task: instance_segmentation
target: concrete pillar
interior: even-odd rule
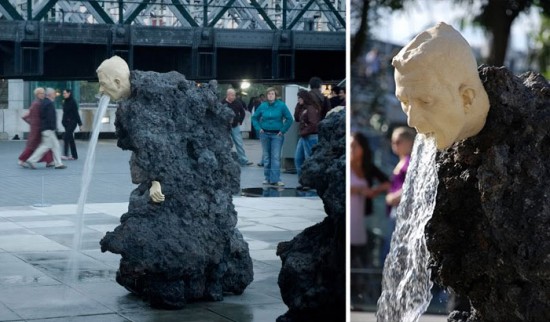
[[[25,106],[25,82],[22,80],[8,80],[8,109],[23,109]]]

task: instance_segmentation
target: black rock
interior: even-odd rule
[[[319,126],[319,142],[313,149],[311,157],[304,163],[300,180],[303,185],[315,188],[323,201],[327,216],[322,222],[307,228],[290,241],[278,243],[277,254],[281,257],[282,265],[278,281],[282,297],[289,310],[277,319],[278,322],[297,321],[345,321],[345,257],[346,248],[345,243],[345,207],[346,183],[345,179],[346,159],[346,136],[345,113],[342,111],[328,116]]]
[[[450,288],[461,297],[469,299],[471,307],[470,311],[454,311],[449,317],[449,321],[513,322],[517,321],[544,322],[550,321],[550,161],[550,84],[541,76],[530,72],[517,77],[504,68],[488,67],[481,66],[479,73],[490,100],[490,109],[485,127],[478,135],[456,144],[437,156],[439,182],[437,200],[433,216],[426,228],[427,244],[432,257],[433,274],[436,282]]]
[[[204,300],[222,301],[224,292],[241,294],[253,279],[252,263],[247,244],[236,227],[237,215],[232,200],[232,194],[239,191],[241,169],[231,153],[230,121],[234,115],[232,110],[218,103],[215,83],[198,86],[177,72],[164,73],[133,71],[131,75],[131,97],[121,103],[116,113],[116,130],[119,148],[132,151],[130,163],[132,181],[139,186],[131,193],[128,210],[121,218],[121,224],[101,240],[101,250],[123,255],[116,279],[118,283],[147,300],[155,307],[182,308],[187,301]],[[148,190],[153,180],[159,181],[166,198],[164,202],[156,204],[151,201]]]

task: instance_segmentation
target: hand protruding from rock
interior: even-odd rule
[[[149,193],[152,201],[156,203],[160,203],[164,201],[166,199],[165,198],[164,194],[162,194],[160,182],[156,181],[152,181],[152,184],[149,190]]]

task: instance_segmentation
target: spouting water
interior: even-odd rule
[[[77,258],[81,248],[82,236],[84,220],[84,207],[87,198],[93,170],[95,162],[95,152],[96,148],[103,115],[104,115],[110,100],[110,96],[102,95],[99,101],[98,109],[95,115],[93,123],[93,128],[88,147],[87,156],[84,164],[81,185],[81,190],[78,202],[76,213],[75,233],[73,237],[73,242],[71,256],[69,261],[70,265],[70,270],[72,274],[72,279],[75,280],[78,273]]]
[[[432,283],[430,279],[430,271],[428,267],[429,254],[426,245],[424,230],[426,224],[432,216],[435,204],[438,182],[435,155],[437,150],[435,138],[419,134],[415,141],[407,176],[403,188],[402,200],[398,208],[396,228],[392,236],[390,252],[385,261],[382,284],[382,293],[378,301],[377,322],[416,322],[428,307],[432,297],[431,292]]]

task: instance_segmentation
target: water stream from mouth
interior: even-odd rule
[[[73,239],[71,256],[69,262],[69,268],[73,282],[77,280],[78,268],[78,254],[80,253],[82,240],[84,220],[84,208],[88,194],[90,184],[95,163],[95,153],[99,134],[102,123],[101,122],[102,118],[106,111],[111,98],[104,94],[100,99],[97,110],[94,117],[93,128],[88,147],[87,155],[83,169],[80,195],[78,201],[76,215],[75,232]]]
[[[398,208],[396,228],[392,236],[390,252],[385,261],[382,284],[382,293],[378,301],[377,322],[416,322],[428,307],[432,297],[431,291],[432,283],[430,279],[430,271],[428,267],[429,253],[427,249],[424,233],[424,229],[433,214],[437,191],[438,181],[435,157],[437,150],[435,138],[418,133],[414,146],[408,171],[403,188],[402,200]]]

